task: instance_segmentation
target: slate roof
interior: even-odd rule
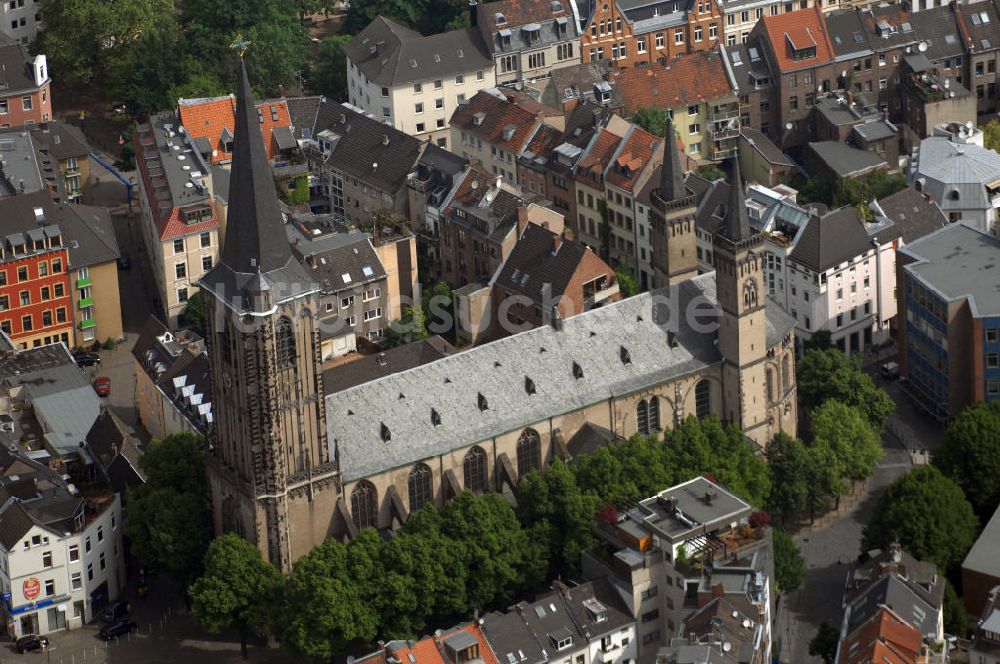
[[[128,488],[138,486],[145,482],[146,476],[141,467],[140,460],[142,454],[133,438],[129,435],[124,426],[110,411],[103,409],[88,433],[86,439],[90,452],[102,469],[109,484],[114,491],[123,492]]]
[[[625,100],[625,112],[630,115],[644,107],[672,109],[697,103],[716,101],[736,95],[730,83],[723,60],[718,51],[712,50],[688,54],[672,59],[665,65],[655,65],[648,67],[633,67],[622,69],[615,73],[616,84]]]
[[[0,515],[0,543],[6,551],[11,551],[36,524],[20,501],[13,501]]]
[[[875,153],[835,141],[821,141],[819,142],[810,142],[809,147],[832,172],[838,177],[845,178],[861,174],[887,165],[887,162]]]
[[[576,100],[588,102],[592,104],[601,103],[595,91],[595,86],[608,81],[611,65],[605,61],[588,62],[552,69],[550,77],[544,85],[540,101],[551,106],[557,106]],[[609,85],[611,99],[603,105],[609,108],[623,108],[624,101],[621,89],[616,85]]]
[[[512,152],[517,156],[525,146],[539,121],[533,113],[512,102],[497,87],[478,92],[465,104],[458,107],[450,119],[450,124],[474,135],[486,142]],[[505,133],[509,133],[509,138],[505,138]]]
[[[849,572],[845,596],[846,603],[850,603],[859,596],[865,593],[883,576],[894,575],[912,591],[931,606],[939,608],[943,606],[945,590],[945,578],[939,574],[935,563],[920,560],[899,548],[898,553],[899,557],[898,561],[892,561],[893,552],[889,550],[880,551],[868,560],[860,564]]]
[[[358,179],[384,193],[394,195],[406,186],[407,178],[422,153],[422,145],[420,141],[390,126],[351,110],[347,106],[327,100],[319,109],[313,133],[314,137],[323,131],[329,131],[336,135],[337,139],[331,155],[325,163],[350,177]]]
[[[732,77],[734,94],[747,94],[755,90],[767,90],[776,84],[766,57],[762,55],[762,46],[754,34],[750,41],[732,46],[719,46],[727,61]]]
[[[570,0],[498,0],[493,2],[480,2],[477,8],[477,24],[490,53],[513,52],[524,49],[541,47],[565,41],[573,40],[579,36],[578,19],[574,14],[574,5]],[[504,46],[499,36],[502,30],[510,31],[510,46]],[[534,28],[537,33],[537,38],[530,38],[525,28]],[[560,34],[559,29],[560,25],[565,32]]]
[[[722,361],[710,335],[697,333],[682,321],[673,349],[667,342],[667,318],[653,318],[654,293],[644,293],[566,319],[560,331],[546,325],[325,397],[330,450],[339,454],[344,481],[350,481],[432,457],[576,409],[696,371]],[[681,307],[695,299],[715,303],[715,276],[712,272],[680,284]],[[795,323],[768,301],[768,344],[782,337]],[[636,349],[629,364],[621,361],[621,347]],[[535,394],[526,393],[525,377],[535,382]],[[432,422],[432,408],[440,415],[440,426]],[[578,379],[572,369],[577,362],[583,374]],[[381,440],[384,425],[392,439]]]
[[[848,206],[829,213],[822,217],[811,216],[804,229],[800,232],[794,248],[788,258],[814,271],[821,272],[872,250],[871,242],[862,222],[858,217],[855,208]]]
[[[937,631],[937,620],[939,608],[935,608],[915,593],[897,575],[886,575],[870,586],[867,592],[848,605],[850,612],[847,623],[847,632],[851,633],[870,620],[880,611],[883,605],[893,607],[900,616],[915,627],[924,637],[935,640]]]
[[[291,97],[283,99],[287,106],[291,125],[296,139],[307,139],[312,138],[312,132],[323,97],[317,96],[305,96],[303,97]]]
[[[12,42],[4,43],[0,42],[0,86],[4,91],[4,95],[13,95],[23,91],[37,90],[41,86],[36,86],[32,64],[35,56],[31,56],[25,45],[18,42]],[[46,78],[43,84],[48,83],[50,79]]]
[[[69,245],[70,262],[73,268],[98,265],[115,261],[121,256],[108,208],[75,204],[58,204],[54,218],[67,239],[76,243]]]
[[[550,289],[550,294],[553,300],[562,296],[589,249],[583,243],[561,238],[558,250],[553,254],[553,246],[559,235],[534,223],[529,223],[517,240],[508,257],[498,271],[495,283],[510,292],[527,296],[533,301],[543,301],[543,288],[547,285]]]
[[[876,52],[901,48],[906,46],[918,44],[921,39],[914,30],[911,20],[911,14],[901,5],[880,4],[865,10],[857,10],[860,14],[869,42]]]
[[[345,53],[352,63],[356,65],[369,80],[378,85],[389,87],[421,81],[446,78],[479,69],[492,69],[494,65],[479,31],[474,28],[461,28],[433,35],[425,36],[386,17],[378,16],[345,46]]]
[[[312,281],[319,284],[324,294],[354,289],[363,284],[385,279],[386,272],[367,234],[357,232],[338,234],[344,240],[331,246],[321,247],[312,247],[307,241],[292,245],[296,256],[302,261],[304,269]]]
[[[211,163],[230,161],[234,156],[225,150],[226,137],[232,136],[235,130],[236,116],[236,100],[232,94],[223,97],[184,99],[178,99],[178,119],[193,140],[206,139],[210,150],[206,156]],[[281,149],[276,139],[275,131],[289,127],[291,121],[286,101],[281,99],[255,102],[256,116],[254,124],[259,126],[268,160],[275,158]]]
[[[825,15],[825,22],[829,37],[835,56],[839,60],[844,60],[871,55],[874,47],[869,42],[860,11],[852,9],[834,11]]]
[[[821,9],[818,5],[810,8],[793,11],[773,16],[765,15],[762,20],[777,62],[778,69],[782,72],[791,72],[832,62],[835,54],[829,40]],[[789,41],[801,47],[816,46],[816,57],[797,61],[792,59],[788,45]]]
[[[937,204],[911,187],[907,187],[891,195],[872,202],[870,206],[880,214],[892,221],[906,245],[947,225],[948,219]]]
[[[934,7],[911,13],[909,19],[916,33],[927,45],[927,49],[923,54],[930,60],[935,62],[964,55],[964,48],[959,33],[956,14],[948,4],[938,7]]]
[[[780,150],[781,149],[763,133],[755,129],[748,127],[742,127],[740,133],[747,144],[755,150],[767,161],[773,165],[791,166],[793,167],[797,166],[793,160]]]
[[[858,134],[862,140],[869,142],[883,140],[892,138],[898,135],[896,128],[885,120],[877,120],[875,121],[862,123],[855,126],[852,131]]]
[[[960,31],[969,51],[975,54],[1000,49],[1000,15],[992,2],[979,2],[972,4],[958,4],[955,8],[958,16]]]
[[[91,149],[81,130],[76,126],[60,122],[48,122],[48,123],[29,126],[32,136],[39,140],[40,144],[49,155],[59,161],[71,158],[88,158]]]
[[[944,137],[932,136],[921,141],[910,162],[910,182],[922,182],[922,191],[931,194],[945,211],[952,209],[977,209],[986,210],[992,207],[985,185],[993,187],[1000,185],[1000,154],[974,144],[956,144]],[[948,198],[953,191],[959,194],[958,201]]]

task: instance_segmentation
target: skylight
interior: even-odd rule
[[[369,277],[373,276],[373,269],[369,266],[364,266],[362,271],[363,271],[364,276]]]
[[[341,275],[342,279],[345,284],[350,282],[351,281],[351,277],[349,273],[344,273]]]

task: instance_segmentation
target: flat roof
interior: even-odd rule
[[[746,502],[714,482],[703,476],[664,490],[655,496],[640,501],[639,507],[629,512],[630,518],[658,531],[672,539],[686,538],[692,532],[737,520],[750,513],[752,507]]]

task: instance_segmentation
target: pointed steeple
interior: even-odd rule
[[[730,190],[726,213],[726,217],[723,235],[728,239],[734,242],[740,242],[751,237],[751,230],[748,220],[743,183],[740,173],[738,159],[732,156],[731,161],[729,184]]]
[[[260,126],[244,62],[241,57],[239,67],[239,78],[236,97],[235,124],[227,222],[221,261],[234,272],[248,274],[267,272],[285,267],[291,258],[290,246],[284,229],[277,195],[260,130]]]
[[[689,195],[684,184],[684,175],[676,142],[676,136],[673,128],[672,119],[668,117],[665,128],[665,149],[661,171],[659,190],[659,197],[666,202],[673,201]]]

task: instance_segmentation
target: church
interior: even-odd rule
[[[438,506],[464,490],[514,492],[520,477],[557,459],[572,460],[577,434],[599,430],[614,438],[659,432],[688,416],[714,415],[738,425],[749,439],[762,447],[779,430],[795,436],[794,319],[764,295],[763,237],[748,225],[737,164],[724,229],[715,237],[716,272],[688,278],[695,271],[678,265],[681,255],[694,262],[694,199],[684,187],[677,148],[668,141],[654,206],[654,228],[670,249],[663,276],[684,275],[667,286],[330,395],[324,394],[318,320],[319,290],[289,250],[245,69],[241,61],[227,230],[219,263],[202,278],[216,425],[208,461],[216,532],[235,532],[257,545],[263,556],[287,573],[298,558],[329,537],[351,537],[364,527],[393,528],[405,522],[409,514],[429,504]]]

